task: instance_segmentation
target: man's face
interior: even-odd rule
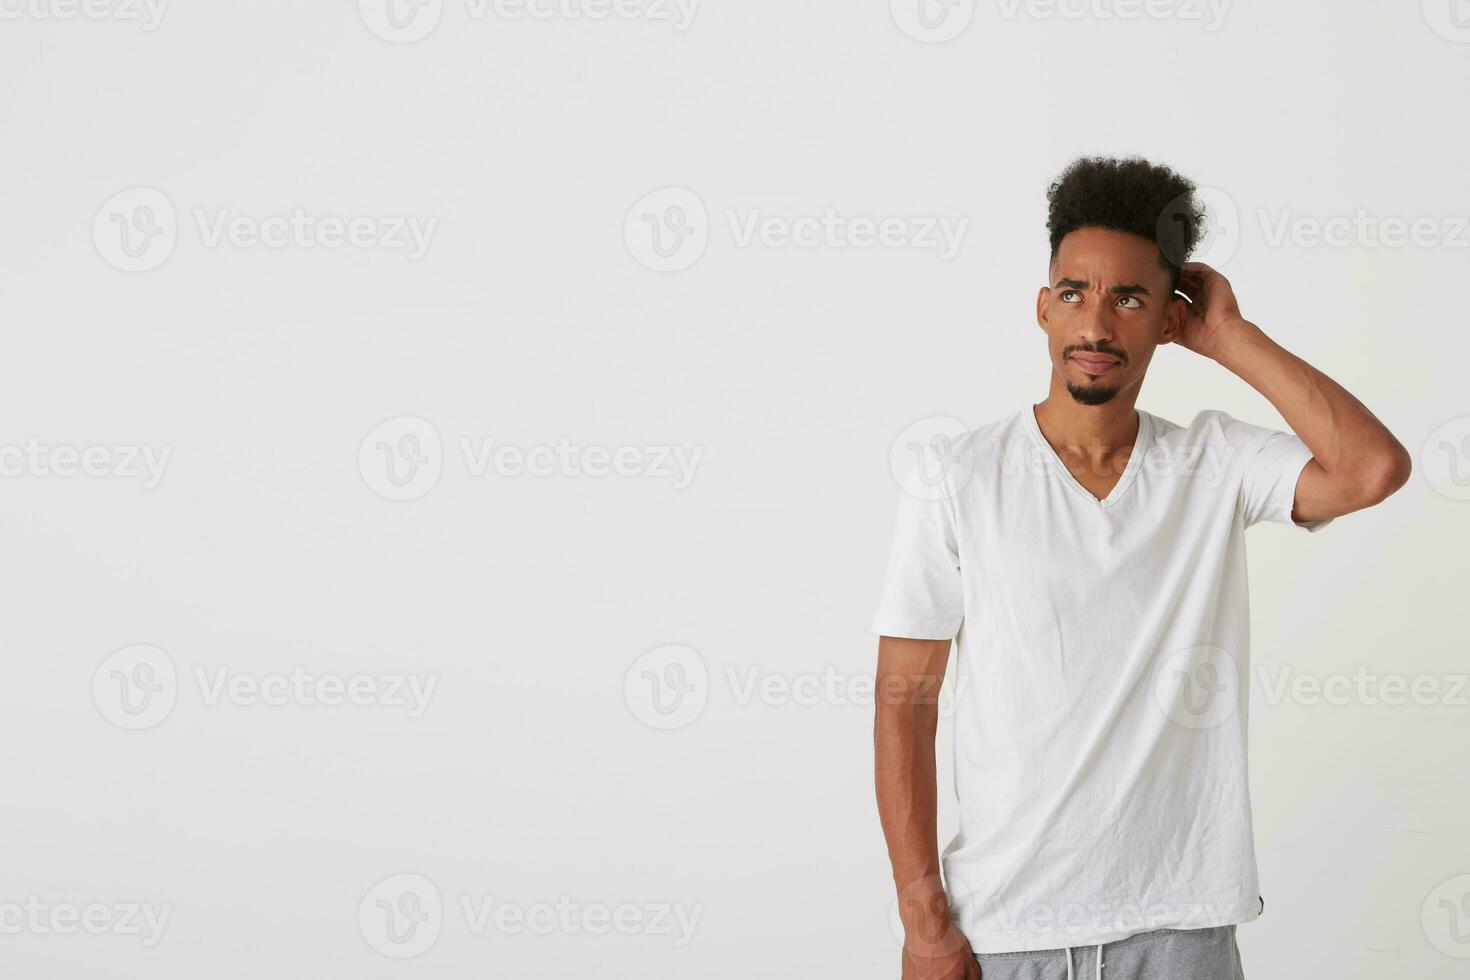
[[[1049,285],[1039,290],[1037,320],[1047,336],[1054,372],[1077,402],[1090,405],[1102,404],[1140,383],[1157,345],[1173,341],[1182,327],[1186,311],[1184,300],[1173,295],[1170,276],[1161,261],[1157,245],[1143,237],[1090,226],[1065,235],[1049,268]]]

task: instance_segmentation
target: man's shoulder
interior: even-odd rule
[[[1186,426],[1155,417],[1157,431],[1150,448],[1150,455],[1155,456],[1154,465],[1167,465],[1167,460],[1183,460],[1192,464],[1204,459],[1215,468],[1237,471],[1272,439],[1282,436],[1275,430],[1236,419],[1227,411],[1219,409],[1205,409],[1197,412]]]
[[[1153,415],[1158,430],[1155,441],[1158,445],[1187,447],[1220,446],[1233,453],[1246,452],[1259,445],[1265,440],[1280,434],[1277,430],[1238,419],[1224,409],[1205,409],[1197,412],[1187,425],[1181,425]]]
[[[1217,409],[1204,409],[1197,412],[1187,424],[1180,424],[1153,413],[1148,413],[1155,427],[1154,440],[1164,443],[1195,444],[1214,442],[1228,442],[1228,429],[1233,420],[1227,412]]]
[[[955,457],[968,460],[977,465],[1002,462],[1013,455],[1016,451],[1029,445],[1023,412],[1030,411],[1029,407],[1001,416],[997,416],[965,432],[952,442]]]
[[[936,496],[950,497],[973,482],[975,475],[1014,457],[1016,449],[1025,447],[1024,417],[1017,411],[968,428],[965,422],[952,418],[945,419],[942,429],[928,436],[909,439],[900,448],[911,457],[911,469],[905,483],[906,487],[922,496]]]

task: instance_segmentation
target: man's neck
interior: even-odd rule
[[[1059,394],[1054,391],[1043,401],[1034,405],[1035,418],[1044,437],[1070,468],[1086,467],[1096,472],[1116,469],[1112,464],[1115,459],[1129,455],[1135,443],[1141,422],[1134,407],[1137,393],[1121,393],[1102,405],[1084,405],[1077,402],[1064,390]]]

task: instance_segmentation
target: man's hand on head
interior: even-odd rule
[[[1230,343],[1233,335],[1245,332],[1251,326],[1242,316],[1231,284],[1221,273],[1204,263],[1190,262],[1182,266],[1178,290],[1191,300],[1182,332],[1176,339],[1177,343],[1204,356],[1216,358],[1222,346]]]

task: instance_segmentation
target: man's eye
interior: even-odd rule
[[[1080,301],[1080,297],[1076,290],[1072,289],[1066,289],[1061,292],[1060,297],[1062,301],[1068,303]],[[1079,297],[1079,299],[1073,299],[1069,297]]]
[[[1127,308],[1140,308],[1141,302],[1136,296],[1126,295],[1119,299],[1119,304]]]

